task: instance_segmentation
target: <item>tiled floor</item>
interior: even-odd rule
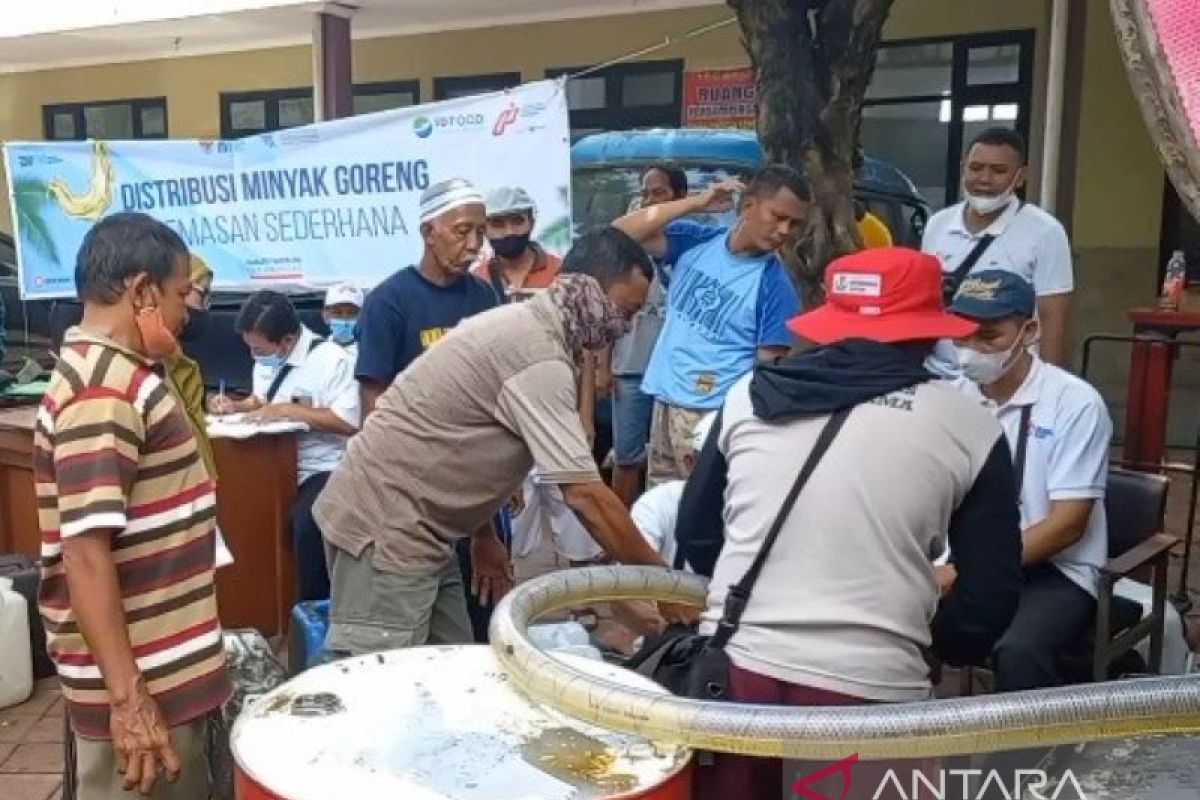
[[[56,679],[51,678],[38,682],[31,698],[20,705],[0,710],[0,797],[4,800],[58,800],[61,796],[63,735],[64,729],[62,700]]]

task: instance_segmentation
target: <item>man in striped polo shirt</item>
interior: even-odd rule
[[[185,299],[189,292],[188,249],[170,228],[144,215],[122,213],[102,219],[84,238],[76,265],[77,292],[85,307],[81,324],[69,330],[37,418],[34,461],[42,542],[43,569],[39,605],[47,630],[49,653],[56,663],[74,736],[66,749],[80,800],[110,800],[134,789],[157,799],[206,800],[210,795],[205,747],[205,724],[230,695],[214,586],[215,489],[182,404],[164,379],[162,361],[177,349],[176,335],[186,320]]]

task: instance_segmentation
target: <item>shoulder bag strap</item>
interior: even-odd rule
[[[269,387],[265,399],[268,404],[273,401],[283,382],[293,369],[293,365],[289,363],[285,363],[276,374]],[[310,341],[308,352],[310,353],[318,346],[325,341],[324,339],[317,337]]]
[[[1014,467],[1018,498],[1020,498],[1027,459],[1027,447],[1031,423],[1032,405],[1022,406],[1021,412],[1020,427],[1014,455]]]
[[[740,581],[731,587],[725,600],[723,614],[709,645],[718,649],[724,648],[737,629],[753,588],[778,537],[801,491],[813,473],[852,411],[852,407],[835,412],[825,424],[814,446],[772,524],[752,564]]]
[[[975,245],[962,262],[955,270],[944,278],[943,287],[944,302],[948,306],[953,299],[958,289],[963,282],[997,236],[990,234],[985,234],[979,238]]]

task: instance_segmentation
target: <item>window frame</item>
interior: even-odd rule
[[[457,92],[461,90],[477,90],[470,93],[486,93],[506,90],[519,86],[523,80],[520,72],[509,71],[492,73],[458,76],[451,76],[435,77],[433,81],[433,101],[441,101],[449,99],[456,99],[448,96],[449,92]]]
[[[587,77],[603,77],[605,81],[605,108],[570,110],[570,123],[572,131],[586,129],[593,130],[614,131],[656,127],[678,127],[682,126],[685,59],[664,59],[635,61],[611,65],[598,69],[588,66],[550,68],[545,70],[545,78],[556,78],[588,72]],[[623,100],[623,78],[632,75],[656,74],[664,72],[673,72],[675,100],[673,104],[638,106],[625,106]]]
[[[374,95],[408,93],[412,95],[413,99],[412,105],[419,105],[421,101],[420,79],[401,80],[377,81],[354,84],[352,88],[352,108],[354,98]]]
[[[280,130],[278,119],[279,115],[279,101],[313,97],[313,89],[309,87],[290,87],[277,89],[227,92],[221,92],[219,96],[220,112],[220,131],[222,139],[236,139]],[[245,129],[232,130],[232,108],[233,103],[261,101],[265,102],[264,115],[264,127],[255,130]]]
[[[85,109],[128,105],[131,109],[133,139],[164,139],[169,137],[169,116],[166,96],[159,96],[47,104],[42,106],[43,128],[43,138],[48,141],[84,141],[89,138],[86,128]],[[163,130],[161,134],[146,134],[142,127],[142,110],[160,108],[163,115]],[[54,136],[54,117],[61,114],[70,114],[73,118],[75,129],[75,136],[71,138],[59,138]]]
[[[1013,126],[1029,143],[1034,98],[1033,89],[1036,29],[1011,29],[989,32],[890,40],[881,43],[880,48],[900,47],[951,43],[952,51],[950,95],[926,94],[869,99],[864,100],[862,108],[877,106],[950,102],[945,169],[946,179],[944,206],[948,207],[958,202],[965,124],[962,119],[963,111],[967,106],[1016,104],[1020,110]],[[1014,44],[1019,46],[1018,80],[1014,82],[971,85],[967,83],[970,52],[973,48]]]
[[[222,139],[233,139],[273,132],[280,130],[278,118],[278,101],[313,97],[313,87],[287,87],[279,89],[224,92],[220,93],[220,129]],[[415,106],[421,102],[420,79],[402,79],[359,83],[352,85],[352,96],[361,96],[407,92],[412,94]],[[231,127],[231,105],[237,102],[261,101],[266,102],[264,127],[260,130],[234,131]]]

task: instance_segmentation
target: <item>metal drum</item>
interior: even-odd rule
[[[515,689],[486,645],[403,649],[323,665],[303,673],[248,706],[231,732],[237,800],[538,800],[581,800],[593,798],[646,798],[650,800],[686,800],[691,796],[692,766],[690,750],[598,728],[533,703]],[[656,685],[629,671],[581,656],[556,655],[579,669],[629,685],[654,689]]]

